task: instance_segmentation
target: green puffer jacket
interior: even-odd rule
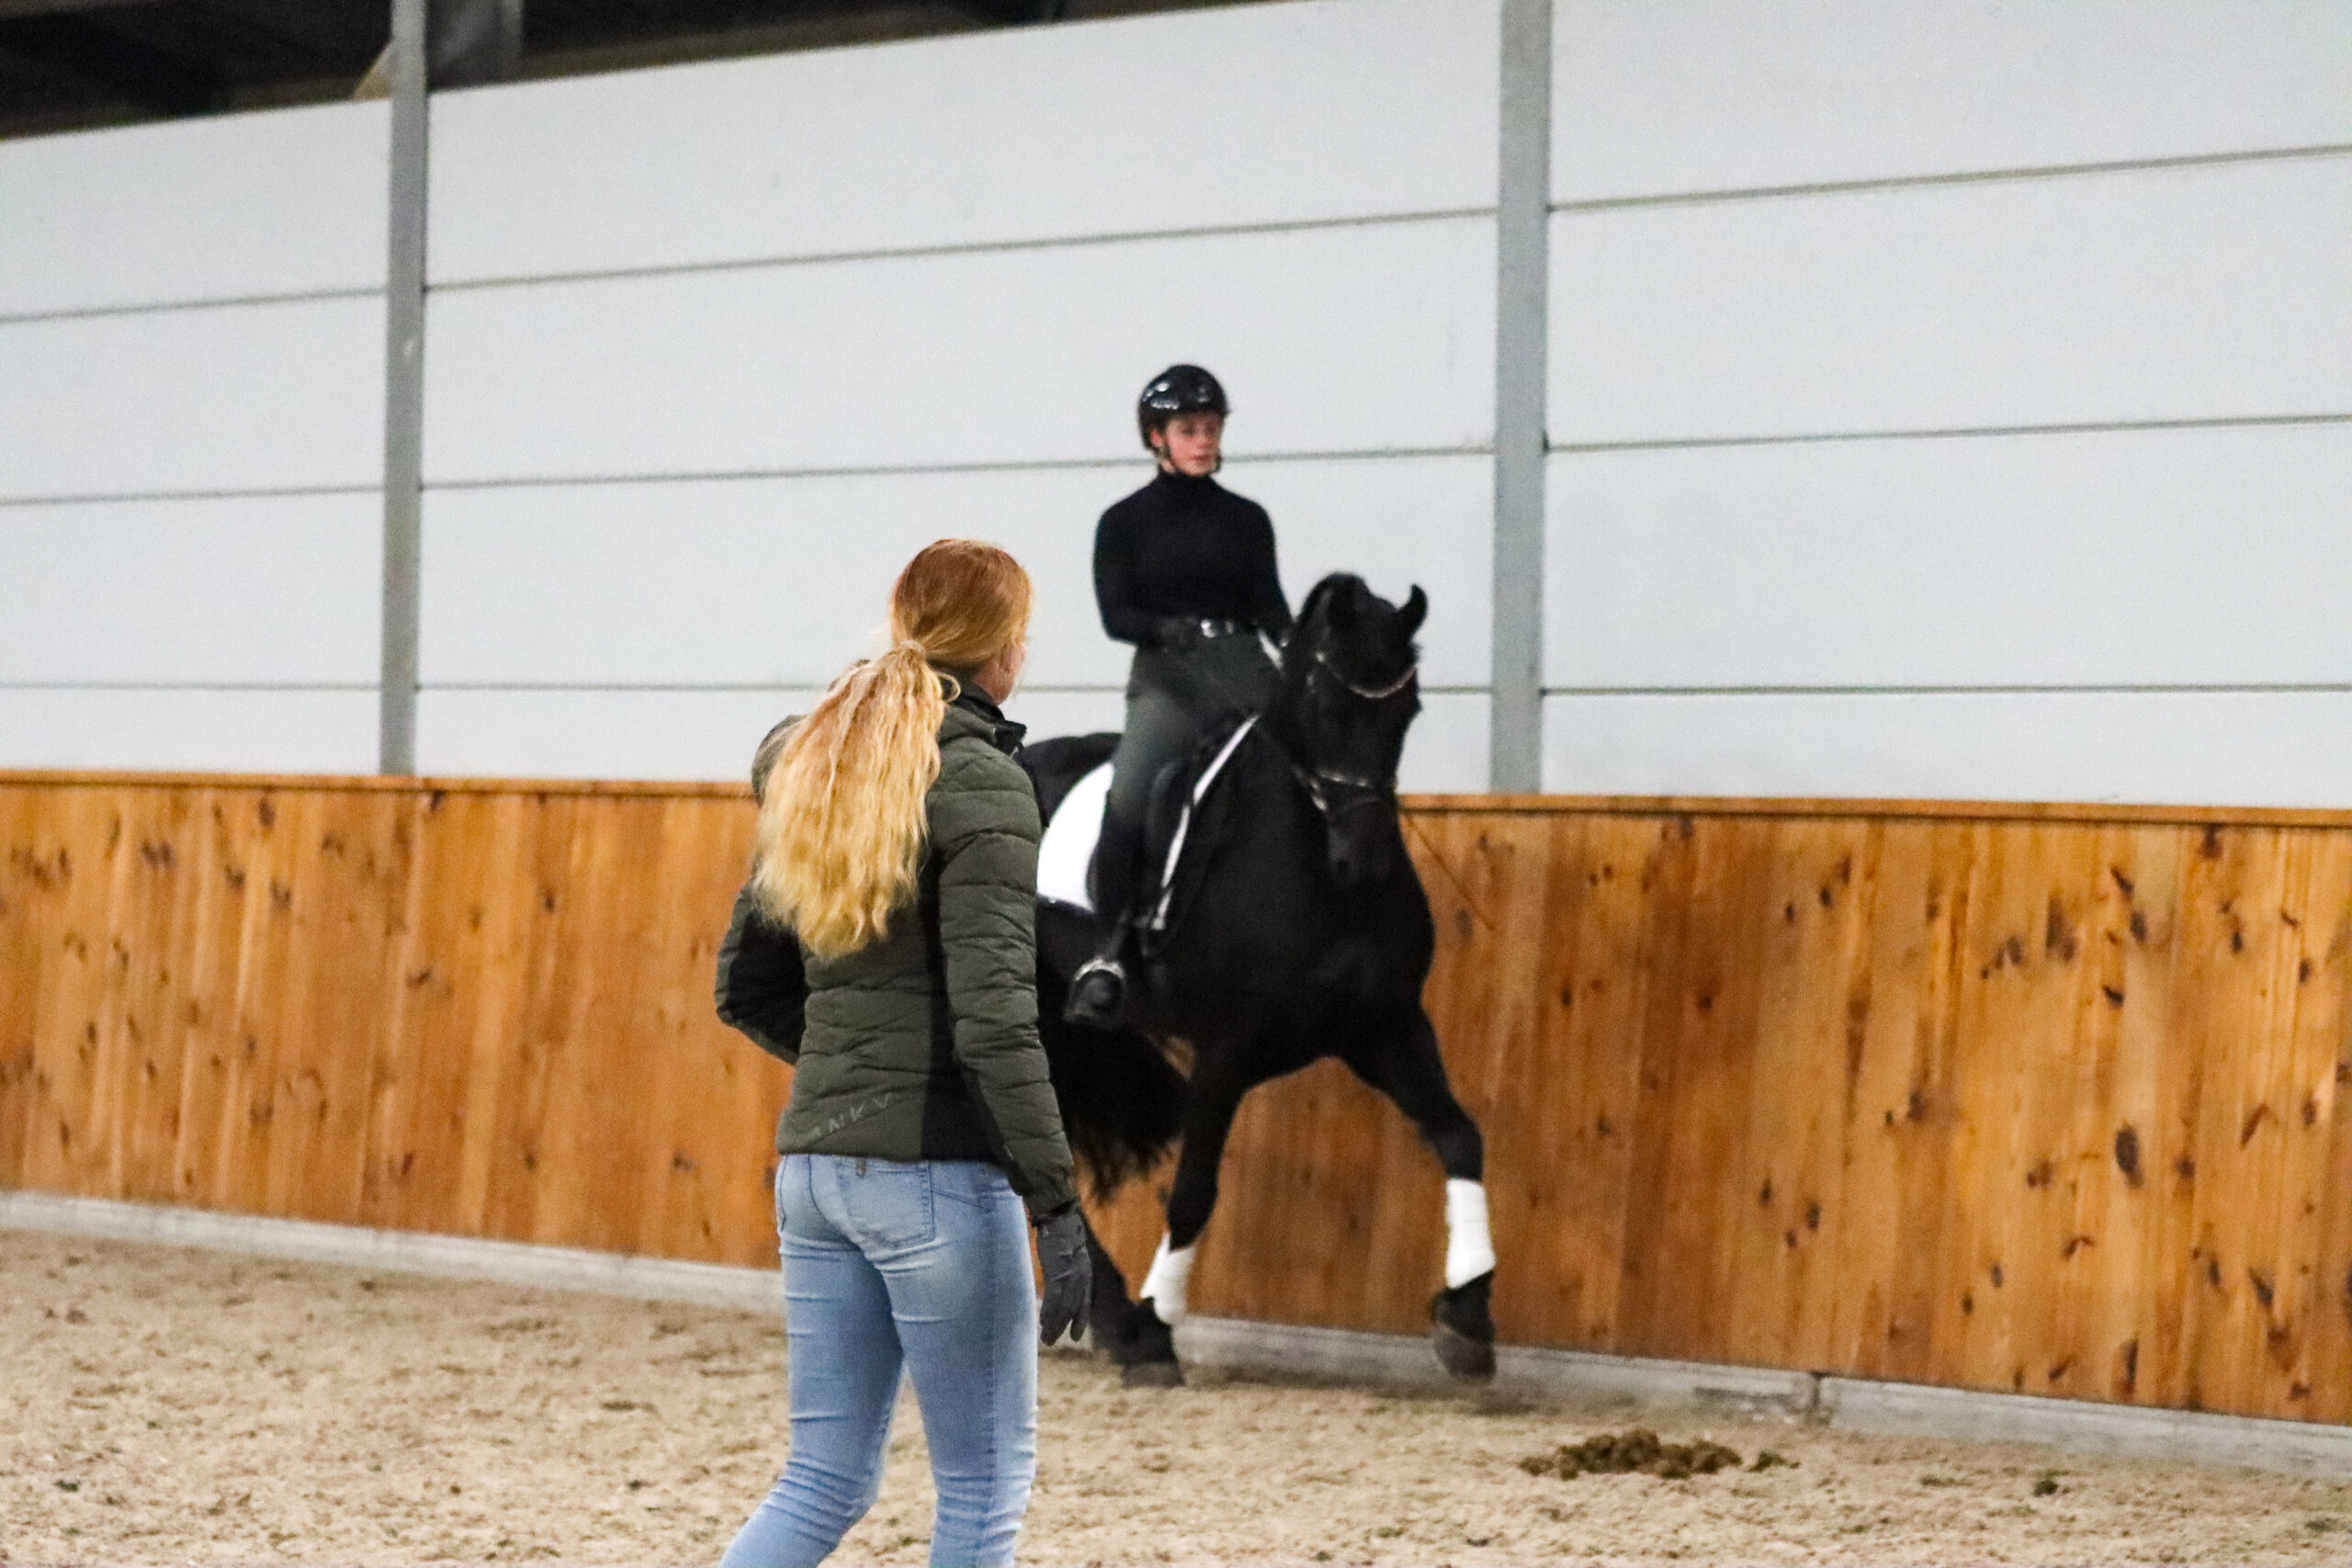
[[[1000,1165],[1036,1220],[1076,1203],[1072,1164],[1036,1023],[1034,909],[1040,818],[1029,777],[1011,755],[1023,732],[982,695],[968,690],[949,706],[940,732],[942,773],[927,796],[928,847],[917,898],[892,917],[885,938],[837,960],[816,960],[757,909],[747,883],[718,959],[717,997],[719,1018],[797,1068],[789,1103],[778,1125],[775,1150],[899,1160],[980,1159]],[[760,750],[765,761],[779,744],[782,726]]]

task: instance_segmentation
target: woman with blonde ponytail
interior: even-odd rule
[[[1001,715],[1024,660],[1031,582],[1012,557],[984,543],[943,539],[916,555],[893,586],[888,651],[842,673],[807,716],[772,731],[753,762],[760,807],[755,860],[718,959],[719,1016],[797,1070],[779,1128],[776,1200],[788,1317],[791,1445],[786,1471],[727,1551],[725,1568],[819,1563],[874,1501],[901,1368],[919,1393],[937,1490],[933,1564],[1008,1564],[1035,1476],[1036,1344],[1078,1327],[1091,1273],[1068,1148],[1036,1027],[1034,908],[1038,814],[1029,778],[1013,759],[1023,730]],[[1042,1308],[1032,1278],[1024,1205],[1046,1281]]]

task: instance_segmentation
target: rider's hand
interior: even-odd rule
[[[1154,647],[1160,651],[1181,654],[1193,650],[1205,639],[1199,621],[1194,618],[1180,616],[1160,617],[1154,629]]]
[[[1073,1340],[1083,1338],[1093,1268],[1087,1242],[1087,1227],[1081,1213],[1074,1206],[1046,1220],[1037,1227],[1036,1243],[1044,1284],[1040,1300],[1040,1342],[1050,1346],[1067,1330]]]

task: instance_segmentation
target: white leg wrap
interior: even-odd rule
[[[1195,1246],[1171,1251],[1164,1234],[1141,1290],[1141,1300],[1151,1303],[1160,1321],[1173,1327],[1185,1315],[1189,1276],[1194,1258]]]
[[[1496,1261],[1490,1236],[1487,1196],[1481,1182],[1452,1178],[1445,1182],[1448,1242],[1443,1279],[1448,1289],[1455,1289],[1495,1269]]]

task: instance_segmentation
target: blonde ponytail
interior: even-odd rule
[[[847,670],[786,739],[766,776],[758,825],[753,888],[765,914],[796,931],[804,946],[820,959],[839,958],[887,935],[890,914],[913,897],[926,838],[925,797],[941,772],[938,734],[957,680],[986,665],[1025,636],[1031,592],[1026,574],[1006,552],[971,541],[942,540],[919,554],[901,573],[892,593],[890,651]]]

